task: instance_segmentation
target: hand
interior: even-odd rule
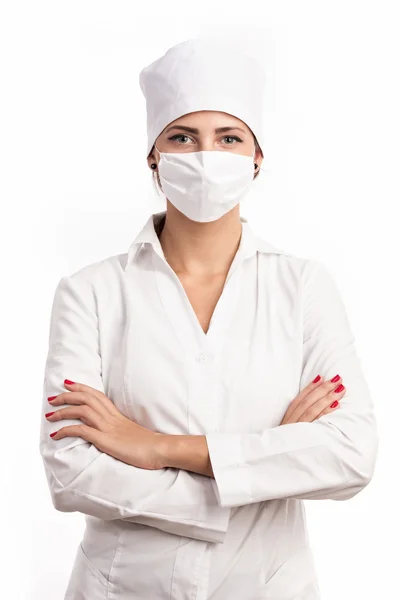
[[[68,383],[65,380],[64,385],[73,391],[64,392],[54,397],[49,403],[53,406],[68,404],[72,406],[57,410],[50,416],[45,415],[49,421],[56,422],[66,419],[79,419],[84,423],[62,427],[51,437],[55,440],[70,436],[82,438],[96,446],[99,450],[133,466],[150,470],[163,468],[161,455],[159,448],[163,438],[163,434],[149,430],[137,424],[123,415],[103,392],[82,383]]]
[[[323,376],[315,383],[311,382],[299,393],[289,406],[280,425],[299,422],[311,422],[325,414],[331,413],[339,408],[340,404],[335,407],[331,407],[335,400],[339,401],[343,397],[346,392],[345,386],[338,392],[333,391],[343,382],[341,376],[334,376],[335,381],[329,380],[324,383]]]

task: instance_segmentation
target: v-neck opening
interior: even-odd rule
[[[242,229],[239,244],[228,271],[223,287],[211,316],[207,332],[204,331],[198,318],[195,310],[183,285],[180,279],[176,273],[168,263],[165,257],[164,252],[159,237],[162,231],[165,220],[165,216],[153,225],[156,233],[156,244],[152,247],[173,275],[179,286],[185,300],[186,305],[188,305],[191,318],[195,325],[194,325],[203,341],[203,343],[207,343],[210,338],[211,329],[215,323],[215,319],[220,310],[223,299],[223,295],[230,280],[233,274],[240,265],[239,262],[242,257],[244,245],[244,232],[243,221],[241,220]]]
[[[179,277],[165,260],[166,267],[170,270],[177,282],[191,314],[191,317],[195,324],[195,327],[199,330],[199,334],[204,338],[204,342],[208,340],[210,336],[210,332],[213,325],[223,299],[222,298],[230,279],[238,265],[234,265],[236,254],[235,257],[231,264],[231,266],[225,279],[223,287],[211,316],[207,332],[204,331],[195,310],[185,289]]]
[[[204,331],[182,283],[177,275],[164,259],[160,257],[158,252],[152,252],[154,274],[161,304],[173,330],[179,341],[184,352],[189,356],[200,358],[199,352],[214,355],[218,353],[224,342],[228,333],[236,306],[240,290],[240,277],[236,270],[241,269],[243,262],[237,253],[229,270],[221,293],[212,314],[207,332]],[[163,264],[157,261],[161,258]]]

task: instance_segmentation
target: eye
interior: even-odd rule
[[[240,142],[244,141],[237,136],[223,136],[225,137],[221,139],[227,139],[234,140],[238,142]],[[233,145],[233,143],[229,143],[226,145]]]
[[[184,134],[176,134],[168,138],[168,140],[175,140],[173,141],[184,138],[188,139],[192,139],[188,136]],[[184,141],[183,143],[185,143]]]

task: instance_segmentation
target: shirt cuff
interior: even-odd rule
[[[252,503],[256,501],[251,492],[250,478],[244,455],[243,456],[242,434],[213,432],[205,435],[211,464],[214,474],[216,493],[219,502],[222,507],[234,507]]]

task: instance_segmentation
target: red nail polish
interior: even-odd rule
[[[336,375],[329,381],[334,382],[335,382],[339,380],[340,378],[340,377],[338,374]]]
[[[50,432],[50,436],[53,437],[57,432],[58,431],[51,433]]]
[[[68,379],[66,379],[65,378],[64,383],[69,384],[73,384],[76,383]]]
[[[45,417],[48,417],[52,415],[53,413],[54,415],[54,411],[52,412],[47,413],[46,412]]]
[[[333,404],[329,407],[334,408],[339,404],[338,401],[337,401],[333,402]]]
[[[333,390],[337,393],[341,392],[344,388],[344,387],[341,383],[339,386],[336,386],[338,387]]]
[[[317,382],[321,379],[320,375],[315,376],[317,377],[312,381],[312,383],[316,383]]]
[[[48,400],[49,402],[55,399],[57,396],[52,396],[48,397]]]

